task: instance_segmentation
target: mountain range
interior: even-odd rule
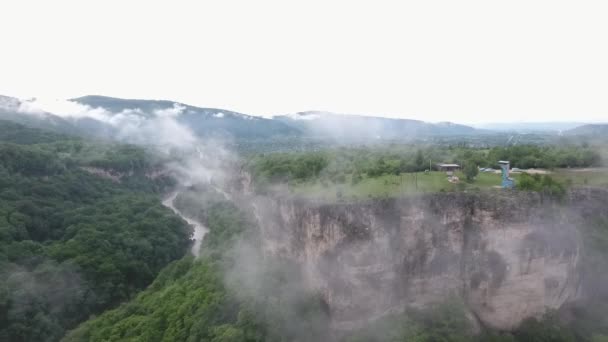
[[[309,111],[288,115],[276,116],[275,119],[297,129],[307,135],[317,137],[330,137],[338,140],[379,139],[398,140],[412,137],[425,136],[452,135],[468,135],[482,132],[472,127],[448,122],[432,123],[416,120],[387,118],[356,115],[348,115],[314,111]]]
[[[602,137],[608,137],[608,124],[586,124],[572,129],[565,132],[566,134],[571,135],[581,136]]]
[[[489,123],[475,125],[476,128],[486,129],[496,131],[525,133],[544,132],[550,132],[557,133],[566,131],[587,124],[583,122],[549,122],[511,122]]]
[[[54,113],[41,109],[35,109],[35,100],[22,100],[12,97],[0,96],[0,118],[20,123],[32,127],[48,129],[63,133],[78,134],[103,137],[116,135],[124,125],[141,123],[156,117],[170,116],[188,127],[196,136],[227,136],[237,139],[267,139],[277,137],[306,137],[344,141],[405,140],[416,137],[459,136],[487,134],[496,131],[560,131],[565,130],[564,134],[603,134],[608,128],[607,124],[587,125],[576,123],[561,124],[549,123],[535,123],[529,127],[524,124],[502,124],[486,125],[479,128],[448,122],[432,123],[416,120],[340,114],[317,111],[310,111],[265,118],[245,114],[223,109],[198,107],[172,101],[125,99],[95,95],[69,99],[71,103],[80,105],[76,113]]]

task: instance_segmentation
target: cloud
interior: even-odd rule
[[[172,161],[164,166],[176,176],[179,185],[186,186],[199,183],[209,183],[222,184],[225,179],[226,169],[225,164],[234,161],[234,156],[225,146],[225,140],[217,138],[200,139],[187,125],[180,123],[179,118],[186,110],[186,106],[176,103],[166,107],[148,111],[137,108],[129,108],[114,112],[102,107],[93,107],[73,101],[41,98],[21,99],[0,96],[0,108],[28,115],[37,115],[50,114],[76,122],[83,119],[92,119],[107,125],[112,128],[108,137],[120,141],[145,146],[154,149],[165,155],[173,154]],[[224,113],[218,112],[215,117],[222,117]]]
[[[65,118],[92,118],[106,123],[111,118],[111,113],[101,107],[95,108],[72,101],[59,99],[33,98],[34,99],[19,100],[19,106],[16,108],[19,113],[30,114],[37,114],[50,113]]]
[[[176,117],[183,113],[186,107],[182,105],[174,102],[173,107],[164,109],[155,110],[154,113],[156,117]]]
[[[145,112],[139,108],[130,108],[117,112],[113,112],[102,107],[95,107],[68,100],[38,98],[28,99],[18,99],[7,97],[0,97],[0,108],[30,115],[52,114],[69,120],[92,119],[111,126],[117,132],[114,138],[131,143],[146,145],[162,146],[168,148],[179,148],[195,146],[201,142],[188,127],[181,124],[176,120],[184,111],[186,107],[180,104],[174,103],[172,107],[158,109],[150,112]]]

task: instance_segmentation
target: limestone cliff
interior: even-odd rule
[[[603,212],[603,206],[608,200],[608,192],[604,189],[581,189],[570,192],[562,203],[547,199],[536,193],[517,192],[463,193],[438,193],[409,198],[378,200],[354,203],[317,203],[303,200],[258,198],[255,202],[255,211],[262,232],[265,252],[276,256],[297,259],[304,267],[310,286],[321,290],[331,310],[332,324],[339,329],[349,329],[388,313],[401,311],[407,306],[423,307],[451,296],[461,296],[472,313],[486,326],[507,330],[516,327],[524,318],[541,315],[548,308],[556,309],[578,296],[580,278],[577,271],[581,246],[580,234],[576,228],[588,217]]]

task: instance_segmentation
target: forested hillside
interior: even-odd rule
[[[6,143],[25,144],[23,145],[32,144],[37,144],[54,142],[64,140],[74,140],[77,138],[70,138],[69,136],[56,133],[50,131],[33,128],[15,123],[11,121],[0,120],[0,142]]]
[[[101,96],[86,96],[73,99],[73,101],[90,106],[92,108],[102,108],[112,113],[116,114],[126,111],[136,111],[145,117],[152,117],[159,111],[179,109],[180,113],[176,120],[188,127],[199,136],[227,135],[236,140],[245,140],[257,138],[268,139],[272,137],[281,136],[297,137],[302,132],[280,121],[253,116],[223,109],[213,108],[203,108],[170,101],[158,100],[146,100],[124,99]]]
[[[580,135],[594,137],[601,137],[605,138],[608,133],[608,124],[586,124],[569,130],[564,133],[570,135]]]
[[[70,329],[93,314],[97,314],[130,298],[153,281],[157,273],[168,263],[182,257],[189,248],[191,231],[185,222],[161,205],[158,192],[167,184],[167,179],[150,180],[143,176],[147,163],[144,151],[136,148],[117,145],[101,145],[0,121],[0,228],[0,341],[57,341]],[[84,170],[84,166],[114,168],[130,175],[119,181],[101,177]]]
[[[202,256],[196,260],[189,256],[173,263],[162,271],[153,284],[134,300],[85,323],[68,335],[63,341],[293,341],[298,340],[317,341],[327,340],[328,314],[321,298],[303,288],[298,288],[294,278],[299,274],[298,266],[281,261],[263,262],[257,243],[253,242],[258,238],[255,226],[249,217],[232,204],[222,201],[210,201],[203,210],[207,213],[205,222],[209,229],[202,246]],[[247,250],[255,265],[253,269],[240,270],[246,274],[231,274],[238,278],[259,277],[255,286],[236,286],[229,278],[241,250],[239,243],[244,238],[252,243]]]

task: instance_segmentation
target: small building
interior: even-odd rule
[[[441,171],[447,171],[445,172],[452,171],[452,172],[455,171],[460,170],[460,165],[456,164],[447,164],[441,163],[436,165],[438,170]]]
[[[448,177],[450,177],[450,178],[454,176],[454,171],[460,170],[460,165],[456,164],[452,164],[440,163],[441,164],[437,164],[436,166],[439,171],[445,171]]]

